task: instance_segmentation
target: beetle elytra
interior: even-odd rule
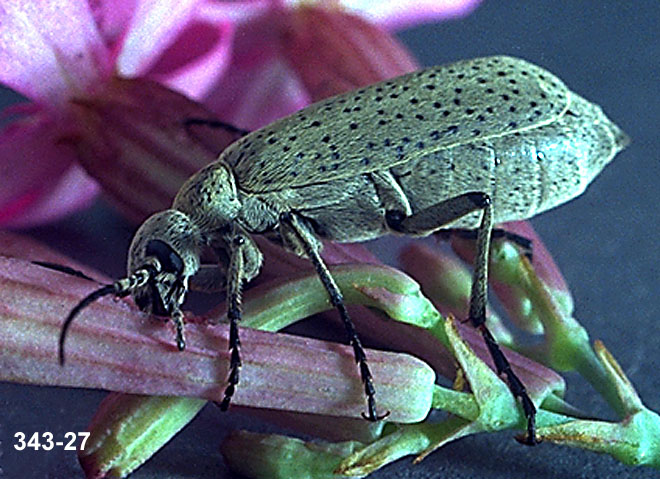
[[[367,419],[380,420],[366,357],[339,290],[320,255],[323,240],[342,242],[364,241],[388,234],[424,236],[442,229],[476,230],[477,250],[468,319],[482,334],[499,373],[505,376],[514,395],[519,398],[528,421],[526,443],[535,443],[535,406],[486,327],[487,273],[489,246],[494,223],[526,219],[578,196],[609,161],[629,142],[626,135],[606,117],[600,108],[569,90],[554,74],[520,59],[498,56],[468,60],[415,72],[321,101],[240,138],[221,153],[218,160],[193,175],[181,188],[170,209],[150,216],[139,228],[130,246],[127,276],[90,294],[73,309],[63,325],[60,341],[60,361],[67,329],[80,310],[103,295],[133,296],[137,305],[146,312],[171,317],[177,327],[177,346],[185,348],[181,307],[189,287],[212,291],[226,286],[230,335],[231,365],[222,407],[227,408],[240,377],[239,331],[241,286],[258,274],[263,258],[252,236],[260,233],[288,250],[310,259],[344,323],[359,366],[367,400]],[[219,264],[201,266],[200,257],[203,250],[215,251]]]

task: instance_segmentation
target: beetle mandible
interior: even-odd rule
[[[358,242],[392,234],[423,236],[445,229],[476,230],[477,248],[468,319],[482,333],[499,374],[505,376],[514,395],[519,398],[528,421],[526,443],[535,444],[535,406],[486,327],[487,272],[489,248],[494,223],[526,219],[576,197],[629,141],[626,135],[604,115],[602,109],[570,91],[557,76],[524,60],[498,55],[429,68],[321,101],[238,139],[221,153],[220,157],[187,180],[174,199],[172,208],[152,215],[140,226],[130,246],[127,276],[90,294],[71,311],[63,326],[60,341],[61,362],[66,331],[79,311],[103,295],[133,296],[140,309],[153,314],[171,317],[176,326],[176,342],[181,351],[185,346],[181,306],[190,287],[214,292],[226,284],[231,358],[228,383],[221,406],[226,410],[240,378],[239,331],[241,287],[259,273],[263,257],[251,235],[263,235],[294,253],[310,259],[344,324],[358,364],[367,400],[367,419],[380,420],[366,356],[337,286],[320,255],[321,241]],[[207,249],[215,252],[220,260],[216,265],[201,265],[200,256]]]

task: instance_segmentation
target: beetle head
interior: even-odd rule
[[[128,268],[128,275],[91,293],[77,304],[70,312],[61,329],[59,344],[59,363],[64,364],[64,344],[68,328],[77,315],[85,308],[101,297],[111,295],[122,297],[131,294],[141,310],[158,315],[172,316],[176,313],[180,314],[180,307],[184,300],[187,291],[189,278],[198,271],[200,263],[200,254],[205,240],[199,229],[187,215],[179,211],[171,209],[153,215],[144,222],[135,234],[129,251]]]
[[[156,315],[169,316],[180,307],[184,300],[189,278],[199,270],[200,256],[204,241],[197,227],[187,215],[173,208],[153,215],[144,222],[136,233],[130,246],[127,270],[130,278],[145,273],[148,277],[142,284],[131,287],[129,293],[133,295],[137,305],[142,310]]]

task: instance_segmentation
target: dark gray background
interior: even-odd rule
[[[658,132],[660,61],[660,4],[655,1],[490,1],[465,19],[420,27],[401,34],[401,38],[415,53],[422,64],[428,65],[503,52],[531,60],[558,74],[573,89],[598,104],[632,137],[633,143],[603,173],[582,198],[533,220],[572,288],[576,302],[576,315],[594,338],[602,338],[636,386],[647,406],[660,411],[660,364],[657,346],[660,335],[658,289],[658,191],[660,142]],[[414,468],[407,457],[371,476],[377,478],[476,477],[510,478],[599,477],[637,478],[657,476],[657,471],[626,467],[606,456],[548,445],[531,449],[516,444],[509,433],[466,438],[441,449]],[[0,384],[0,423],[4,453],[0,460],[7,478],[81,477],[75,454],[61,451],[16,453],[10,445],[14,431],[52,431],[55,435],[84,430],[104,392]],[[31,235],[114,276],[123,274],[125,253],[132,231],[131,227],[100,202],[90,210],[50,226],[31,230]],[[223,432],[242,426],[261,427],[236,414],[223,414],[210,407],[133,477],[234,478],[224,467],[216,448]],[[588,387],[569,375],[569,400],[591,411],[606,411]],[[378,250],[392,246],[390,242],[377,245]]]

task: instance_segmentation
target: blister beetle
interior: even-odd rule
[[[103,295],[133,296],[140,310],[172,318],[176,326],[178,348],[184,349],[183,315],[180,309],[191,283],[208,291],[219,289],[226,280],[231,358],[229,380],[221,406],[226,409],[238,383],[240,364],[238,322],[241,316],[240,301],[242,285],[257,276],[263,257],[251,235],[264,235],[294,253],[310,259],[345,326],[358,363],[367,399],[367,419],[381,419],[376,407],[375,394],[365,354],[339,290],[320,255],[322,241],[359,242],[390,234],[424,236],[442,229],[476,230],[477,249],[468,318],[483,336],[499,373],[505,376],[514,395],[519,398],[528,421],[526,442],[535,443],[535,406],[486,327],[487,270],[490,239],[494,223],[526,219],[578,196],[629,139],[598,107],[567,89],[563,82],[548,71],[520,59],[498,56],[469,60],[415,72],[321,101],[239,139],[222,152],[218,160],[199,171],[182,186],[169,210],[154,214],[140,226],[130,246],[127,276],[92,293],[72,310],[63,327],[59,345],[62,362],[65,332],[79,311]],[[200,268],[200,257],[204,249],[215,251],[221,262]]]

